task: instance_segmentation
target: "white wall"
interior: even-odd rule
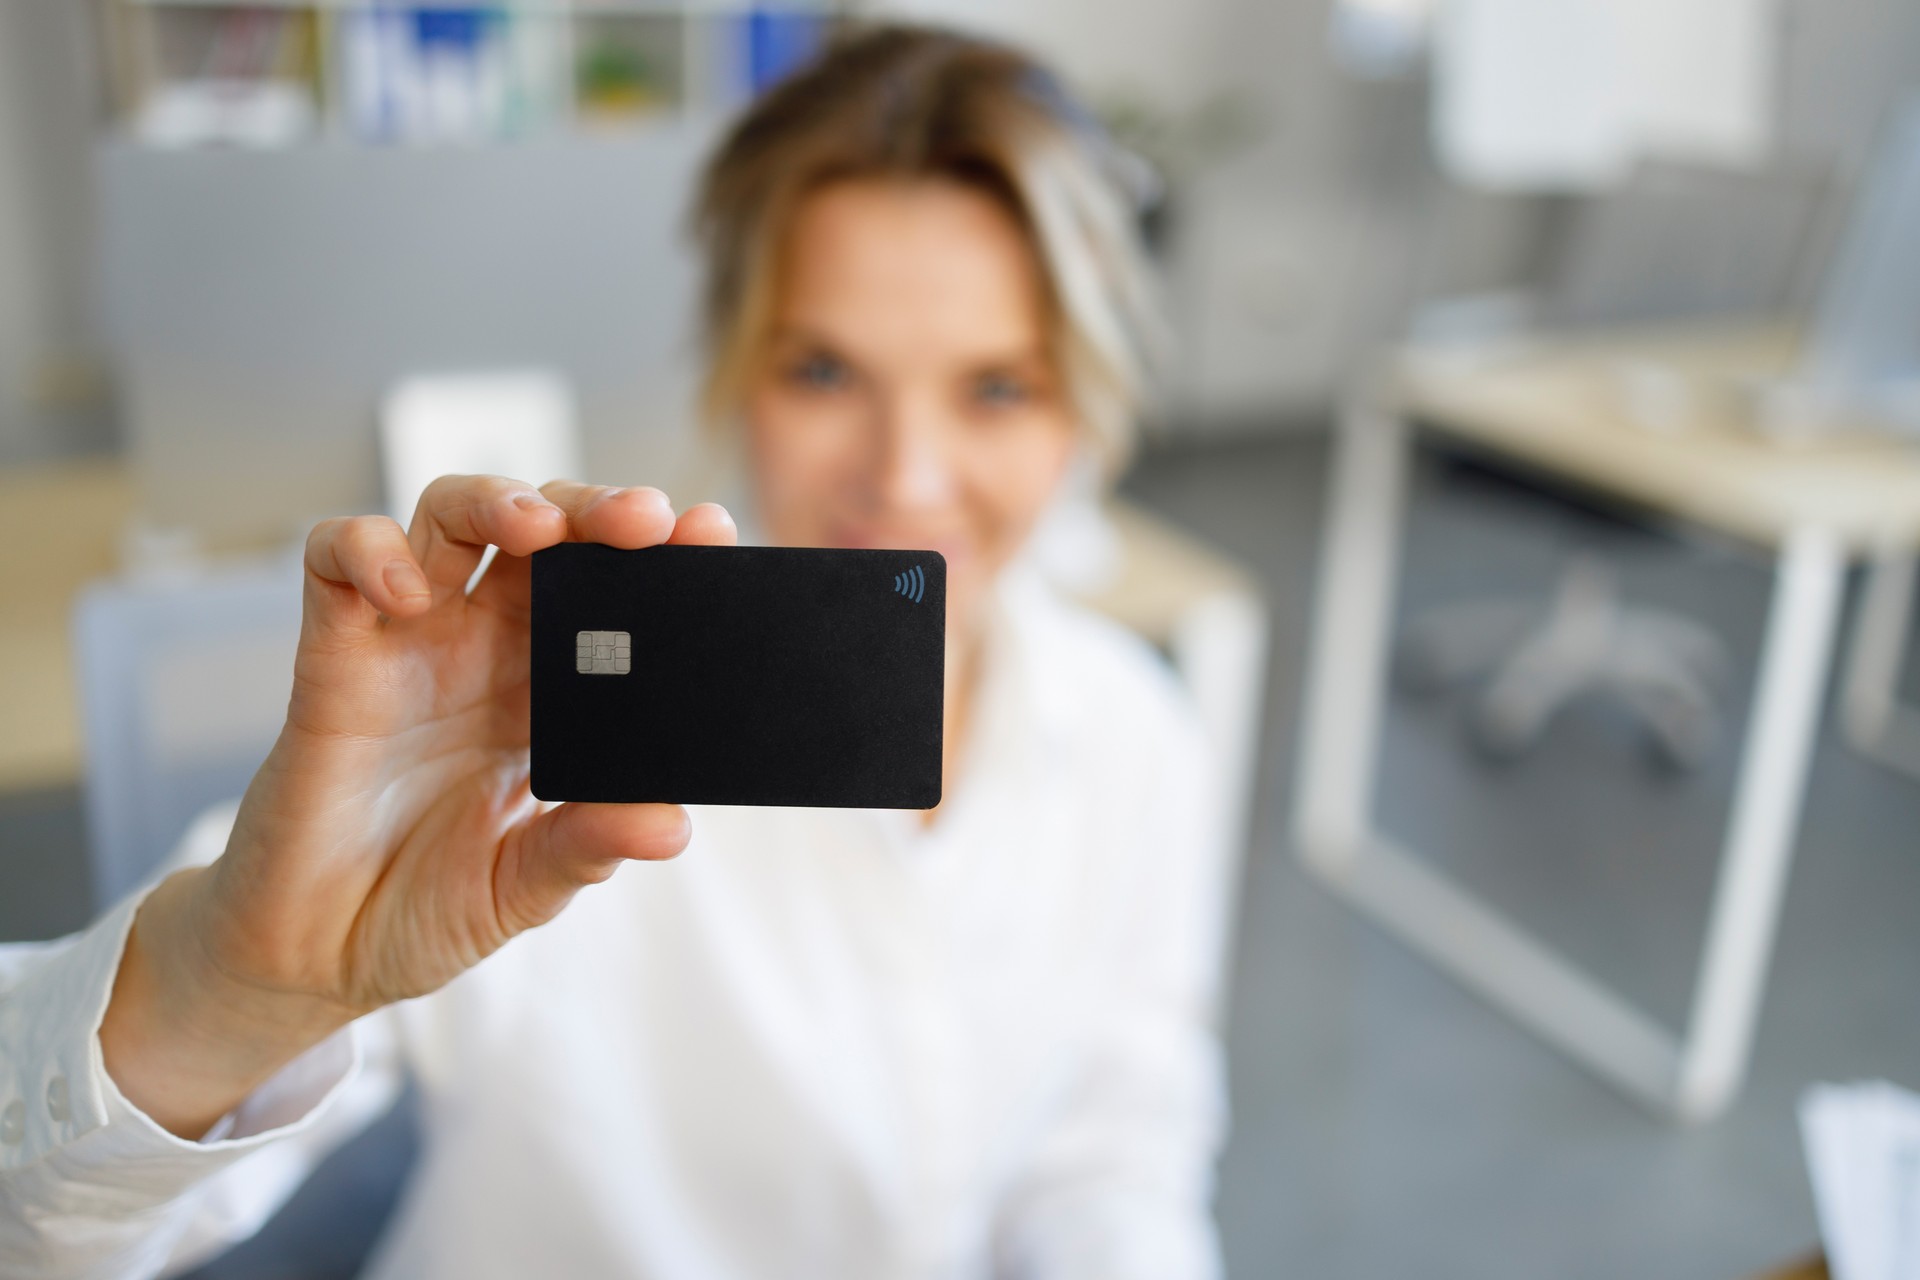
[[[69,0],[0,0],[0,464],[84,449],[104,443],[103,409],[99,402],[99,342],[93,297],[90,144],[96,118],[91,36],[85,5]]]
[[[1173,404],[1183,421],[1239,427],[1307,416],[1321,408],[1377,342],[1393,333],[1409,295],[1505,286],[1530,278],[1552,246],[1551,223],[1530,200],[1477,195],[1435,183],[1427,156],[1424,84],[1359,82],[1336,67],[1327,51],[1328,0],[876,0],[878,11],[998,32],[1041,52],[1095,99],[1141,94],[1179,112],[1222,92],[1238,94],[1263,132],[1257,144],[1181,192],[1171,253],[1173,315],[1185,348]],[[85,384],[102,345],[94,298],[93,138],[100,117],[87,5],[75,0],[0,0],[0,462],[108,444],[102,409]],[[1787,26],[1780,77],[1780,145],[1789,156],[1850,160],[1863,152],[1872,120],[1900,85],[1920,85],[1920,7],[1911,0],[1782,0]]]
[[[1246,151],[1211,168],[1178,194],[1169,264],[1171,307],[1181,348],[1169,404],[1175,421],[1188,428],[1230,430],[1312,421],[1394,325],[1421,271],[1432,271],[1453,287],[1496,287],[1519,277],[1533,262],[1533,209],[1524,201],[1459,197],[1433,204],[1424,152],[1424,89],[1418,84],[1361,83],[1336,66],[1329,52],[1327,0],[1055,0],[891,0],[885,11],[994,32],[1041,53],[1093,100],[1148,93],[1164,108],[1181,112],[1223,93],[1237,98],[1260,134]]]
[[[1378,344],[1395,336],[1412,299],[1528,283],[1552,260],[1570,212],[1531,198],[1477,194],[1438,180],[1428,156],[1426,86],[1420,77],[1393,84],[1358,80],[1338,67],[1328,51],[1329,0],[883,0],[884,11],[993,31],[1038,51],[1096,100],[1124,90],[1148,90],[1176,109],[1223,90],[1240,94],[1265,129],[1260,143],[1184,191],[1170,267],[1175,319],[1184,344],[1174,408],[1184,424],[1203,430],[1313,420]],[[1911,0],[1782,0],[1785,28],[1777,91],[1781,161],[1845,164],[1863,154],[1874,119],[1901,85],[1920,88],[1920,7]]]
[[[1108,91],[1122,89],[1151,94],[1155,99],[1177,107],[1191,105],[1216,87],[1215,66],[1220,29],[1219,12],[1230,0],[1024,0],[889,0],[879,7],[900,18],[993,33],[1029,49],[1043,51],[1048,60],[1077,84]]]

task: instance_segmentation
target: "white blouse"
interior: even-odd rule
[[[124,1099],[104,1070],[96,1033],[138,896],[78,936],[0,948],[0,1274],[10,1277],[146,1276],[192,1264],[256,1229],[318,1160],[385,1109],[409,1071],[421,1087],[424,1153],[368,1273],[383,1280],[515,1280],[534,1275],[712,1280],[895,1277],[1211,1277],[1219,1267],[1209,1212],[1212,1164],[1224,1127],[1224,1091],[1214,1020],[1226,886],[1216,789],[1196,720],[1164,665],[1132,636],[1057,599],[1025,570],[1004,574],[994,607],[972,736],[951,796],[931,829],[909,812],[695,808],[692,845],[673,863],[631,865],[437,993],[372,1014],[292,1063],[198,1143],[168,1135]],[[218,856],[232,806],[201,818],[179,856],[192,863]]]

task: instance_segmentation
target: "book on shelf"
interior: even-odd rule
[[[156,77],[154,89],[143,98],[133,123],[136,136],[151,145],[180,147],[219,144],[264,147],[284,145],[312,135],[317,125],[317,105],[313,88],[317,64],[316,15],[292,10],[240,8],[213,12],[199,21],[201,40],[177,39],[172,43],[186,45],[178,56],[192,65],[185,75]]]
[[[726,110],[764,90],[813,57],[824,42],[831,19],[827,1],[711,8],[686,0],[658,4],[394,4],[368,0],[262,5],[105,0],[114,19],[123,102],[134,137],[153,146],[285,147],[325,133],[367,144],[465,144],[511,140],[562,127],[615,128],[672,111]]]
[[[543,129],[565,116],[568,93],[564,34],[554,20],[544,15],[524,16],[498,10],[441,8],[414,10],[374,8],[343,12],[338,44],[342,99],[348,132],[360,141],[423,143],[470,142],[513,138]]]

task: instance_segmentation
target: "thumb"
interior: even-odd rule
[[[683,807],[673,804],[623,804],[569,803],[541,813],[511,831],[503,845],[494,885],[496,914],[511,935],[550,921],[583,886],[606,881],[625,860],[668,860],[684,850],[691,836],[691,820]]]

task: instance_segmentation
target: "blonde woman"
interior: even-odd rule
[[[1119,465],[1151,325],[1131,223],[1098,134],[1044,71],[1010,50],[946,34],[895,28],[857,34],[752,108],[712,159],[696,213],[709,273],[707,411],[743,444],[759,528],[781,544],[937,548],[950,564],[946,800],[932,813],[538,804],[527,791],[526,556],[565,538],[622,546],[733,541],[732,518],[710,504],[676,513],[658,490],[449,476],[430,487],[408,530],[372,516],[324,522],[308,541],[305,619],[285,731],[236,810],[202,819],[177,872],[71,940],[0,952],[0,1272],[10,1277],[146,1275],[202,1257],[256,1227],[318,1158],[380,1111],[409,1072],[423,1095],[425,1154],[372,1266],[377,1277],[1200,1277],[1218,1270],[1207,1202],[1224,1098],[1210,1025],[1221,889],[1199,731],[1159,664],[1140,644],[1055,599],[1022,563],[1022,546],[1078,458]],[[489,542],[502,551],[470,595],[462,588]]]

